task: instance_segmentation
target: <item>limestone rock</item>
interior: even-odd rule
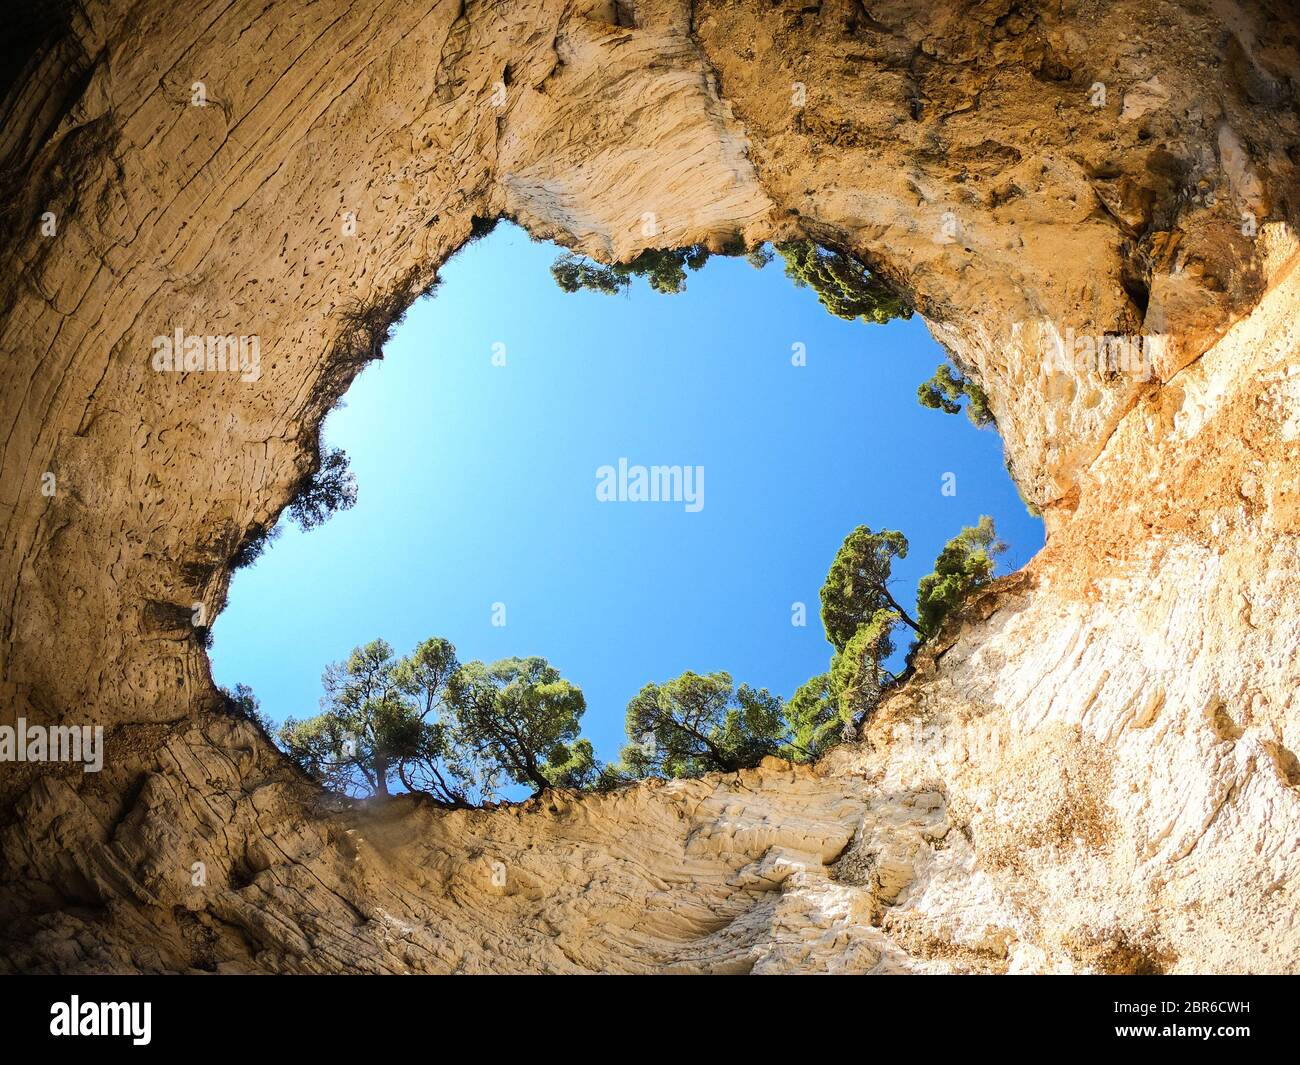
[[[231,4],[203,18],[161,0],[92,0],[36,43],[3,102],[3,388],[0,393],[0,715],[106,726],[105,770],[0,765],[0,967],[44,971],[864,971],[868,972],[1295,971],[1300,968],[1300,704],[1300,372],[1295,14],[1281,1],[1194,8],[1164,0],[1059,6],[900,1],[754,4],[727,1]],[[1048,517],[1049,544],[1029,566],[964,606],[855,743],[806,768],[768,762],[753,771],[589,796],[559,792],[516,806],[447,813],[407,797],[374,807],[332,800],[294,772],[254,727],[223,715],[191,616],[220,610],[238,546],[273,520],[310,464],[319,421],[443,262],[486,220],[506,213],[534,232],[609,260],[654,247],[806,235],[856,251],[910,296],[958,364],[986,387],[1017,483]],[[176,331],[259,337],[259,375],[155,372],[152,340]],[[1160,338],[1146,373],[1048,357],[1072,337]]]

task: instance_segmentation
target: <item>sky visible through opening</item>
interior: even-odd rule
[[[360,489],[357,505],[307,534],[283,518],[284,533],[253,566],[235,575],[227,607],[216,621],[211,658],[219,685],[249,684],[274,722],[317,714],[322,669],[359,645],[382,636],[400,657],[431,635],[451,639],[461,661],[541,654],[586,693],[583,730],[605,762],[619,757],[627,702],[648,682],[718,670],[787,698],[807,679],[827,670],[832,650],[821,629],[818,592],[839,545],[857,524],[901,530],[910,540],[909,557],[895,563],[893,594],[911,611],[917,582],[950,536],[989,513],[1008,546],[997,573],[1018,569],[1043,545],[1042,521],[1028,514],[1005,468],[998,433],[917,404],[916,389],[945,357],[918,317],[881,326],[839,320],[784,276],[780,257],[760,272],[742,259],[712,258],[679,295],[659,295],[638,279],[627,295],[564,294],[548,273],[559,249],[505,223],[445,265],[437,294],[414,305],[377,362],[363,372],[324,427],[325,445],[347,450]],[[622,458],[631,464],[704,466],[704,506],[692,513],[682,503],[598,502],[596,470]],[[791,624],[797,602],[806,604],[806,627]],[[940,491],[948,472],[957,475],[955,497]],[[806,366],[791,365],[796,343],[806,350]],[[497,603],[504,605],[504,627],[492,624]]]

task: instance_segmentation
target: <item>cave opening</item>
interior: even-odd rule
[[[829,315],[812,287],[792,285],[779,255],[765,266],[723,254],[691,271],[681,292],[664,295],[638,276],[610,292],[563,291],[552,271],[565,250],[506,222],[476,238],[442,268],[432,298],[418,300],[322,427],[322,455],[347,453],[357,503],[304,532],[282,515],[274,544],[236,573],[210,649],[214,678],[229,692],[249,690],[273,729],[318,714],[324,668],[378,637],[402,657],[432,636],[448,639],[462,663],[540,655],[586,696],[581,730],[601,763],[615,763],[628,742],[624,710],[645,684],[718,672],[787,701],[811,678],[827,673],[832,651],[820,619],[819,591],[842,541],[858,525],[902,531],[910,550],[893,561],[891,590],[907,607],[947,541],[988,514],[1008,549],[998,560],[998,575],[1020,568],[1044,542],[1041,520],[1027,510],[1007,472],[996,430],[918,404],[918,387],[946,357],[919,316],[870,325]],[[530,789],[507,779],[478,797],[524,798]],[[895,674],[904,670],[907,640],[899,639],[887,663]],[[374,789],[358,776],[353,794]]]

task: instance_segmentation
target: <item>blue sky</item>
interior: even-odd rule
[[[908,607],[945,540],[987,512],[1010,547],[999,572],[1020,567],[1042,546],[1042,523],[1027,514],[1005,470],[998,434],[917,404],[915,390],[944,357],[919,318],[878,327],[838,320],[784,276],[779,258],[760,272],[742,260],[715,258],[676,296],[662,296],[638,280],[627,295],[563,294],[548,274],[558,250],[505,223],[445,265],[438,294],[413,306],[379,361],[366,369],[325,424],[325,443],[348,450],[359,486],[359,503],[308,534],[291,524],[255,565],[235,575],[227,608],[214,624],[213,670],[219,684],[250,684],[273,721],[317,713],[322,668],[380,635],[404,655],[423,637],[446,636],[465,660],[542,654],[587,694],[584,730],[605,760],[618,757],[627,702],[645,683],[715,669],[785,696],[828,665],[830,649],[820,628],[818,592],[838,545],[857,524],[902,529],[911,543],[909,558],[895,566],[895,596]],[[692,514],[680,503],[598,502],[596,470],[623,457],[632,464],[704,466],[704,507]],[[807,604],[807,627],[791,625],[794,602]],[[944,473],[956,474],[956,496],[941,494]],[[805,345],[806,366],[791,365],[794,344]],[[496,603],[505,604],[505,626],[492,625]]]

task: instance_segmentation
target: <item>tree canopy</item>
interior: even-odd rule
[[[645,278],[654,291],[664,294],[676,294],[685,290],[687,271],[701,269],[711,256],[709,249],[701,244],[677,249],[648,249],[629,262],[606,265],[586,257],[566,252],[557,258],[551,269],[552,275],[561,289],[569,293],[586,290],[612,295],[624,290],[635,276]]]
[[[419,755],[424,738],[417,706],[398,682],[397,665],[391,646],[379,638],[353,650],[347,659],[327,666],[322,678],[325,693],[321,701],[322,713],[303,720],[289,718],[278,735],[284,750],[308,773],[336,791],[387,795],[401,767]]]
[[[807,239],[776,243],[775,248],[785,262],[785,274],[798,285],[811,287],[827,310],[842,318],[882,324],[894,318],[910,318],[911,306],[863,263],[848,253],[826,249]],[[645,278],[653,290],[667,295],[685,291],[687,272],[701,269],[714,253],[700,244],[674,249],[648,249],[627,263],[607,265],[568,251],[557,258],[550,271],[560,288],[569,293],[585,290],[612,295],[624,290],[635,276]],[[760,269],[773,259],[772,251],[761,244],[747,250],[739,241],[731,249],[718,253],[730,257],[743,255],[751,264]]]
[[[832,314],[843,319],[882,324],[896,318],[909,319],[913,312],[907,301],[857,258],[840,251],[826,249],[807,239],[775,244],[785,263],[785,274],[798,285],[811,287],[824,307]]]
[[[901,532],[890,530],[875,532],[864,525],[856,528],[847,536],[835,557],[820,593],[822,622],[828,640],[839,651],[843,650],[862,625],[870,623],[879,611],[892,611],[915,630],[920,629],[889,591],[893,559],[907,557],[908,541]]]
[[[829,672],[808,682],[791,701],[788,713],[792,728],[802,747],[823,748],[835,741],[830,723],[832,709],[846,732],[875,709],[885,686],[896,678],[884,664],[895,651],[893,636],[899,624],[910,626],[919,642],[934,636],[947,615],[968,592],[992,579],[996,555],[1004,550],[990,517],[982,515],[976,526],[963,528],[940,552],[933,571],[918,582],[916,620],[909,616],[890,591],[893,560],[907,558],[908,541],[901,532],[859,526],[846,537],[835,557],[821,591],[822,620],[827,639],[835,648]]]
[[[895,650],[891,634],[900,617],[896,611],[882,609],[875,612],[867,622],[859,626],[846,645],[833,656],[830,674],[829,694],[836,706],[846,733],[850,734],[854,723],[870,714],[878,706],[885,683],[896,678],[883,664]]]
[[[338,511],[351,508],[357,500],[357,488],[355,478],[350,469],[349,458],[344,450],[336,448],[324,453],[317,469],[302,480],[288,509],[295,521],[306,531],[317,527]]]
[[[709,771],[733,771],[754,765],[766,755],[780,752],[787,735],[781,699],[765,690],[757,691],[745,684],[735,689],[731,676],[724,672],[702,675],[687,671],[671,681],[646,684],[627,706],[626,729],[630,741],[621,754],[624,767],[633,776],[656,775],[666,777],[696,776]]]
[[[918,582],[917,611],[922,630],[927,637],[935,634],[946,616],[969,591],[991,581],[995,566],[995,557],[1006,550],[1006,545],[998,539],[992,518],[984,514],[975,526],[964,527],[958,535],[949,540],[936,559],[935,569]]]
[[[506,782],[527,785],[538,791],[550,786],[586,787],[598,772],[591,743],[578,737],[579,720],[586,706],[580,689],[567,681],[542,658],[506,659],[490,665],[475,661],[462,666],[450,641],[435,637],[419,644],[409,657],[397,659],[387,642],[379,639],[355,649],[346,660],[326,667],[321,713],[304,720],[290,718],[279,731],[279,744],[305,771],[329,787],[354,795],[389,795],[395,783],[448,805],[462,806],[492,800]]]
[[[844,722],[839,710],[839,702],[832,688],[830,672],[811,678],[800,687],[786,704],[785,711],[789,729],[788,749],[792,761],[811,761],[845,738]]]
[[[485,761],[501,768],[512,782],[533,787],[538,793],[574,773],[575,758],[581,762],[581,752],[575,752],[581,719],[586,707],[582,690],[566,680],[543,657],[507,658],[490,665],[475,661],[457,671],[449,684],[449,699],[455,740]]]
[[[966,398],[965,410],[971,423],[981,428],[994,423],[994,419],[985,393],[979,384],[972,379],[962,375],[947,363],[941,363],[932,376],[918,387],[918,400],[923,406],[952,414],[960,412],[962,408],[961,399]]]

